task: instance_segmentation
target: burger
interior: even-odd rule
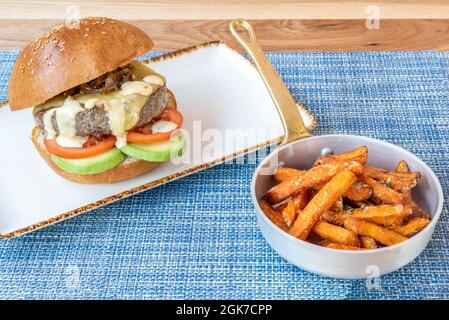
[[[184,118],[178,110],[174,95],[167,87],[165,77],[135,59],[153,47],[153,42],[142,30],[125,22],[99,17],[81,19],[77,25],[61,25],[44,34],[34,42],[29,44],[20,52],[13,68],[8,87],[9,104],[12,111],[31,108],[36,124],[32,132],[32,141],[42,157],[56,173],[69,180],[80,183],[111,183],[139,176],[148,172],[160,164],[182,154],[185,140],[179,131]]]

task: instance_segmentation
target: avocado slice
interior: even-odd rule
[[[158,142],[144,143],[129,143],[124,147],[119,149],[124,153],[133,158],[153,162],[162,162],[171,160],[171,159],[182,155],[184,151],[185,140],[183,136],[180,134],[167,141]]]
[[[80,159],[72,159],[62,158],[52,154],[51,158],[56,165],[62,169],[68,172],[79,174],[94,174],[106,171],[118,165],[123,162],[126,157],[118,148],[113,148],[103,153],[92,157]]]

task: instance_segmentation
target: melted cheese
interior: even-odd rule
[[[87,142],[88,138],[89,137],[81,137],[77,136],[71,137],[67,137],[60,135],[56,138],[56,140],[57,144],[64,147],[81,147]]]
[[[91,98],[93,99],[89,99],[84,102],[84,108],[89,110],[91,109],[97,104],[98,100],[97,98]]]
[[[87,141],[87,137],[80,137],[76,135],[76,114],[84,110],[81,106],[79,102],[71,98],[67,98],[61,107],[52,109],[46,112],[43,117],[45,128],[47,132],[47,135],[50,139],[55,138],[56,134],[51,120],[54,114],[56,117],[56,122],[59,130],[59,134],[56,139],[58,144],[65,147],[81,147]]]
[[[120,99],[113,99],[103,105],[107,113],[109,118],[109,125],[111,129],[112,134],[116,136],[124,135],[125,129],[125,109],[124,105]]]
[[[138,123],[140,115],[141,107],[146,101],[146,97],[142,96],[138,94],[133,94],[121,99],[121,103],[125,109],[126,118],[125,116],[124,130],[127,131],[132,128]]]
[[[102,106],[107,114],[111,131],[117,138],[116,146],[120,148],[126,145],[126,132],[132,128],[138,123],[140,112],[147,100],[154,90],[165,83],[164,77],[156,73],[139,62],[131,62],[136,80],[123,83],[119,90],[106,94],[101,95],[97,94],[86,94],[65,98],[62,94],[51,99],[45,103],[33,108],[33,113],[43,110],[50,109],[44,113],[43,117],[44,127],[48,137],[52,139],[56,137],[56,132],[51,120],[54,114],[56,115],[56,121],[59,131],[57,142],[65,146],[81,146],[87,139],[87,137],[76,137],[76,114],[85,110],[91,109],[96,106]]]
[[[59,131],[59,135],[61,135],[68,138],[72,138],[76,136],[76,115],[80,112],[84,110],[79,101],[75,100],[70,97],[68,97],[65,101],[62,107],[57,108],[56,112],[56,121]]]
[[[52,119],[54,115],[57,110],[57,108],[54,108],[44,113],[43,117],[43,121],[44,127],[45,128],[47,132],[47,136],[49,139],[53,139],[55,138],[57,134],[56,131],[53,126]]]
[[[149,84],[153,84],[161,86],[164,84],[164,80],[159,77],[154,75],[149,75],[151,76],[147,76],[142,79],[145,82]]]
[[[122,84],[120,93],[123,95],[140,94],[140,95],[149,96],[153,91],[153,86],[150,84],[143,81],[129,81]]]
[[[126,134],[124,134],[120,136],[116,136],[117,139],[115,144],[118,149],[120,149],[126,146],[127,144],[127,138]]]
[[[153,124],[151,128],[153,134],[154,133],[164,133],[169,132],[177,128],[177,124],[171,121],[161,120],[159,120]]]

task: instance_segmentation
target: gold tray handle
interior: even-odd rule
[[[257,40],[254,30],[247,20],[237,19],[231,22],[229,27],[232,34],[246,50],[253,60],[267,88],[276,107],[283,124],[285,136],[281,144],[285,144],[305,137],[311,136],[304,124],[303,120],[298,107],[285,84],[268,59],[261,48]],[[240,28],[247,31],[250,40],[246,40],[237,32]]]

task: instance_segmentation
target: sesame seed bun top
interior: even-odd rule
[[[99,17],[83,18],[76,23],[59,25],[41,36],[35,41],[29,44],[19,53],[10,77],[8,91],[10,107],[13,111],[35,106],[42,103],[67,90],[94,79],[121,66],[125,65],[149,50],[153,47],[153,42],[144,32],[136,27],[121,21]]]

